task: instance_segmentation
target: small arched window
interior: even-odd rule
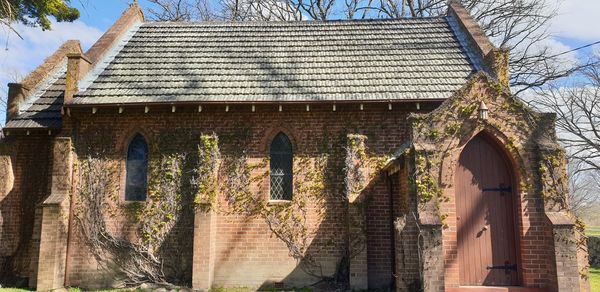
[[[293,152],[292,145],[288,137],[283,133],[278,133],[271,143],[270,148],[270,200],[292,200],[293,178],[293,174],[292,170],[293,166]]]
[[[125,200],[130,201],[142,201],[146,200],[147,192],[148,153],[148,146],[146,141],[142,135],[136,134],[129,144],[127,153],[126,170]]]

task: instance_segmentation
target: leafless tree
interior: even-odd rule
[[[539,87],[550,81],[565,77],[572,73],[574,64],[567,63],[558,55],[549,48],[548,43],[550,35],[548,31],[550,21],[556,14],[558,7],[551,7],[547,1],[527,0],[519,0],[515,1],[509,0],[468,0],[466,5],[486,33],[497,46],[506,48],[510,50],[510,62],[511,84],[514,91],[518,93],[533,87]]]
[[[587,67],[578,69],[568,81],[556,81],[550,83],[542,89],[536,90],[534,96],[529,98],[529,103],[536,108],[543,111],[556,113],[556,127],[559,140],[566,149],[569,160],[569,174],[570,178],[571,206],[575,212],[580,213],[594,204],[600,202],[600,60],[600,56],[591,57]]]
[[[585,171],[581,171],[581,169],[586,167],[584,162],[574,160],[569,162],[568,168],[569,178],[569,204],[572,211],[579,216],[583,215],[587,211],[599,202],[600,202],[600,194],[598,190],[600,190],[600,172]]]
[[[148,0],[152,5],[147,11],[150,19],[161,21],[213,21],[217,20],[226,21],[275,21],[300,20],[302,16],[300,12],[301,8],[299,4],[286,0],[219,0],[215,1],[205,0]]]
[[[149,0],[147,1],[155,6],[148,8],[148,12],[152,17],[154,19],[160,21],[189,21],[198,19],[201,20],[210,20],[210,17],[204,18],[200,11],[206,11],[202,9],[206,3],[205,1],[198,1],[176,0]]]
[[[8,90],[8,86],[5,85],[7,84],[3,84],[3,86],[0,86],[0,121],[4,121],[4,118],[6,114],[7,104]],[[9,71],[7,75],[9,82],[18,82],[23,79],[23,75],[19,72],[16,70],[11,70],[13,71]],[[0,123],[1,126],[5,123]]]
[[[0,86],[0,120],[4,120],[5,114],[6,116],[7,101],[8,91],[8,87],[6,86]],[[4,123],[0,123],[0,126],[3,126]]]
[[[590,63],[591,65],[576,71],[570,82],[556,82],[549,84],[546,88],[536,91],[536,96],[529,102],[535,107],[547,111],[556,113],[557,117],[556,125],[560,140],[565,147],[570,158],[583,163],[576,172],[600,172],[600,57],[594,57]]]
[[[278,21],[303,20],[303,10],[301,6],[297,3],[289,1],[271,0],[252,0],[251,3],[252,11],[254,11],[257,20],[270,21]]]

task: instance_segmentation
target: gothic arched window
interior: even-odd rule
[[[127,153],[126,170],[125,201],[142,201],[146,200],[147,192],[148,153],[148,146],[146,141],[142,135],[136,134],[129,144]]]
[[[271,143],[270,148],[270,200],[292,200],[293,178],[293,174],[292,170],[293,166],[293,152],[292,145],[288,137],[283,133],[278,133]]]

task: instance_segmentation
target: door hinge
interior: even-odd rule
[[[509,193],[512,192],[512,187],[510,186],[504,187],[500,186],[502,187],[492,188],[483,188],[482,191],[485,192],[505,192]]]
[[[498,269],[505,270],[505,272],[513,271],[517,271],[517,265],[515,264],[509,265],[511,264],[503,264],[505,265],[495,266],[487,266],[487,268],[485,269],[491,270]]]

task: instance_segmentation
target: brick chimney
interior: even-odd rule
[[[45,59],[43,63],[34,70],[18,83],[9,83],[9,90],[7,100],[6,122],[16,117],[19,113],[20,104],[25,100],[31,90],[33,90],[37,87],[49,76],[58,69],[63,64],[67,55],[71,53],[82,52],[78,40],[68,40],[59,47],[52,55]]]
[[[484,58],[484,63],[486,67],[490,73],[494,77],[504,86],[509,87],[510,78],[509,71],[509,50],[504,48],[493,48]]]
[[[19,109],[20,105],[28,94],[29,93],[29,89],[25,87],[22,83],[9,83],[8,86],[9,87],[7,99],[6,122],[14,118],[20,114]]]
[[[480,55],[483,61],[486,71],[495,78],[502,84],[507,87],[509,86],[509,72],[508,67],[509,51],[502,48],[496,48],[491,42],[479,25],[472,17],[467,9],[463,6],[459,0],[450,0],[448,3],[448,16],[454,17],[457,21],[462,32],[468,36],[468,45]]]
[[[83,53],[73,53],[67,55],[68,61],[67,65],[66,82],[64,97],[64,104],[68,103],[73,99],[74,94],[78,92],[78,83],[89,70],[92,63]]]
[[[68,104],[72,101],[73,97],[79,90],[79,82],[102,58],[118,41],[126,31],[136,24],[144,21],[144,17],[142,11],[137,2],[133,2],[123,13],[120,17],[94,44],[85,54],[81,53],[69,54],[68,59],[66,83],[64,98],[64,104]]]

